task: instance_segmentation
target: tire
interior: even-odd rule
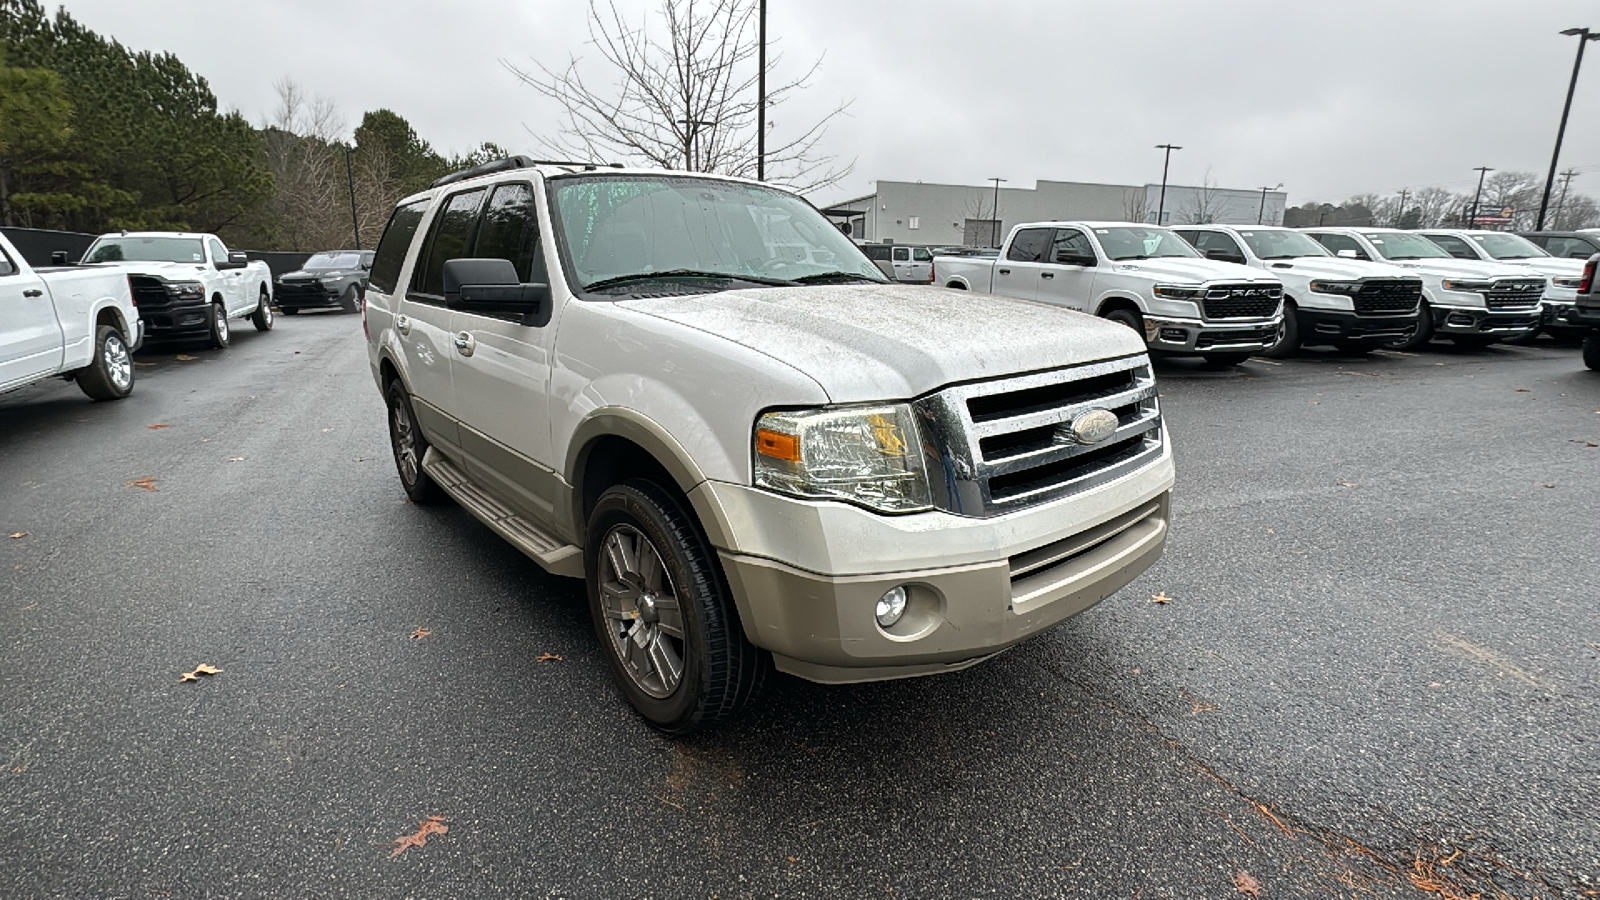
[[[1103,317],[1109,321],[1120,323],[1134,330],[1143,340],[1144,334],[1142,318],[1137,311],[1123,307],[1118,307],[1103,313]]]
[[[953,282],[945,286],[951,289],[967,291],[967,287],[962,284]]]
[[[1256,354],[1244,351],[1207,353],[1202,355],[1207,363],[1219,367],[1233,367],[1245,362]]]
[[[722,572],[696,521],[672,496],[650,481],[634,480],[607,489],[598,500],[588,523],[585,556],[589,602],[597,636],[615,681],[638,713],[659,730],[669,735],[684,735],[711,727],[737,714],[758,694],[771,664],[768,656],[746,640]]]
[[[211,317],[208,340],[211,347],[215,349],[226,349],[231,343],[231,332],[225,307],[221,301],[217,301],[212,304]]]
[[[260,292],[257,309],[251,314],[251,321],[258,332],[266,332],[272,329],[274,321],[270,298],[267,290],[264,286]]]
[[[1591,370],[1600,371],[1600,332],[1591,332],[1584,340],[1582,346],[1582,358],[1585,366]]]
[[[1301,339],[1297,318],[1297,309],[1293,303],[1284,303],[1283,322],[1277,341],[1262,352],[1263,356],[1276,359],[1292,357],[1301,347]]]
[[[75,380],[82,391],[93,400],[112,400],[124,398],[132,392],[135,377],[131,355],[122,332],[116,327],[109,325],[100,325],[97,330],[94,356],[90,365],[76,373]]]
[[[1415,332],[1408,338],[1382,345],[1390,349],[1405,351],[1421,347],[1430,341],[1434,333],[1431,310],[1426,302],[1423,302],[1417,328]]]
[[[361,299],[359,290],[353,283],[342,293],[339,299],[339,303],[342,309],[348,313],[358,313],[361,311],[360,307]]]
[[[296,307],[288,307],[286,308],[280,308],[280,312],[284,315],[289,316],[297,315],[300,311],[300,309]]]
[[[436,505],[445,501],[448,496],[421,466],[429,445],[416,423],[415,413],[403,383],[396,377],[389,384],[385,392],[389,415],[389,428],[391,444],[402,486],[411,502],[420,505]]]

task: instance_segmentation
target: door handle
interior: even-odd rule
[[[28,289],[23,291],[23,297],[39,297],[43,295],[43,291],[39,289]]]
[[[1053,279],[1055,276],[1053,272],[1044,271],[1046,272],[1041,272],[1041,277],[1047,279]]]
[[[411,322],[409,318],[403,314],[397,316],[395,320],[395,328],[403,335],[409,335],[411,328]]]
[[[455,346],[457,350],[461,355],[469,357],[472,355],[475,349],[475,340],[472,335],[468,332],[463,331],[455,336],[453,340]]]
[[[1011,270],[1007,268],[998,269],[998,273],[1002,275],[1009,275],[1011,272]]]

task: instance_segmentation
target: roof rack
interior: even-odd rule
[[[429,187],[437,187],[497,172],[543,165],[580,167],[591,170],[601,167],[624,168],[621,163],[611,163],[607,164],[578,161],[538,160],[521,155],[517,155],[488,162],[446,175],[432,182]]]

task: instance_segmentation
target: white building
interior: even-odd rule
[[[1155,222],[1161,199],[1160,184],[1131,185],[1038,181],[1033,189],[1000,187],[997,198],[994,185],[955,185],[879,180],[874,194],[826,206],[823,211],[837,223],[850,222],[852,235],[857,241],[937,246],[997,246],[1011,226],[1021,222],[1055,220],[1126,221]],[[1166,224],[1282,224],[1287,192],[1167,184],[1162,221]]]

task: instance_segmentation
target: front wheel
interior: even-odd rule
[[[1219,352],[1202,354],[1207,363],[1220,367],[1230,367],[1240,365],[1256,354],[1251,352],[1241,351],[1234,352]]]
[[[585,559],[591,613],[603,653],[619,687],[635,709],[657,729],[676,736],[702,730],[734,715],[754,697],[765,679],[769,662],[765,654],[746,640],[728,588],[710,548],[695,521],[671,495],[649,481],[637,480],[610,487],[598,500],[586,530]]]
[[[1302,343],[1297,320],[1297,308],[1292,304],[1285,303],[1282,324],[1275,342],[1260,354],[1270,358],[1279,359],[1293,356]]]
[[[273,326],[274,318],[268,291],[265,287],[261,288],[257,307],[251,316],[252,325],[260,332],[270,331]]]
[[[1586,367],[1595,371],[1600,371],[1600,332],[1591,332],[1584,340],[1582,346],[1582,358]]]
[[[1141,316],[1137,311],[1123,307],[1119,307],[1104,313],[1103,317],[1109,321],[1116,322],[1132,329],[1143,338],[1144,330]]]
[[[346,288],[340,297],[339,304],[344,311],[350,313],[359,313],[361,300],[358,288],[353,284]]]
[[[222,302],[218,301],[212,304],[211,320],[209,327],[209,338],[210,346],[215,349],[224,349],[229,346],[231,339],[230,328],[226,309]]]
[[[411,502],[421,505],[441,504],[447,495],[421,466],[430,444],[417,426],[413,407],[403,383],[396,377],[389,384],[385,392],[389,413],[389,423],[392,449],[403,488]]]
[[[1433,320],[1431,310],[1426,303],[1423,303],[1416,330],[1407,338],[1383,345],[1390,349],[1405,351],[1414,349],[1427,344],[1434,334]]]
[[[111,400],[124,398],[131,393],[134,381],[134,370],[129,349],[120,330],[110,325],[100,325],[97,330],[94,358],[88,367],[77,372],[74,379],[82,391],[93,400]]]

